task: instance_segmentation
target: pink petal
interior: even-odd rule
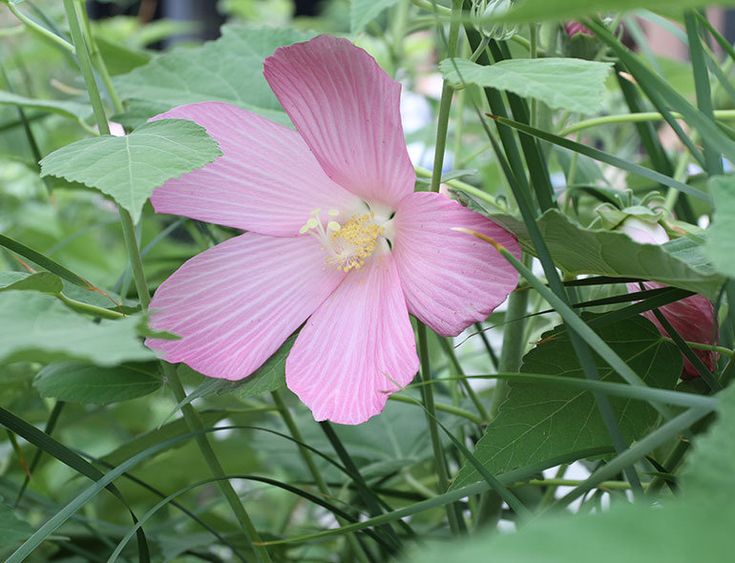
[[[352,271],[340,286],[311,317],[299,335],[286,363],[286,378],[288,387],[310,408],[316,420],[328,420],[343,424],[359,424],[382,411],[389,395],[410,383],[419,368],[413,332],[394,261],[390,254],[373,258],[363,269]]]
[[[305,321],[340,283],[345,275],[335,269],[325,267],[325,258],[320,244],[310,237],[279,238],[247,233],[226,241],[188,261],[158,288],[151,304],[152,316],[151,325],[154,329],[171,332],[182,337],[178,340],[149,339],[146,343],[170,363],[182,362],[207,376],[235,380],[247,377],[278,349],[283,342]]]
[[[233,105],[216,102],[206,102],[177,107],[153,119],[175,118],[191,120],[202,126],[219,144],[224,154],[213,163],[169,182],[154,192],[152,202],[157,212],[180,215],[204,221],[275,236],[293,236],[308,219],[315,208],[330,208],[345,209],[352,206],[357,198],[336,184],[327,177],[298,133]]]
[[[415,173],[407,153],[399,110],[401,86],[387,75],[370,55],[346,40],[327,36],[319,36],[309,41],[279,48],[265,62],[265,76],[275,94],[328,176],[340,185],[363,198],[393,205],[414,189]]]
[[[658,309],[664,317],[685,341],[703,344],[714,345],[718,343],[719,337],[719,332],[712,303],[702,295],[694,295],[661,307]],[[719,356],[717,352],[706,350],[692,350],[710,371],[714,370]],[[684,356],[683,377],[699,377],[699,373],[692,363]],[[662,335],[668,337],[668,333],[659,322],[652,311],[647,311],[641,314],[653,323]],[[669,287],[657,282],[646,282],[642,284],[646,290]],[[631,283],[627,285],[630,292],[642,291],[637,283]]]
[[[482,321],[500,304],[517,285],[518,273],[492,246],[469,235],[451,230],[454,227],[464,227],[487,235],[500,243],[516,256],[520,257],[520,248],[512,235],[488,219],[441,194],[419,191],[403,199],[397,209],[393,251],[410,312],[441,335],[455,336],[474,322]]]

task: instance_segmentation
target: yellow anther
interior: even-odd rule
[[[335,221],[329,221],[327,225],[327,230],[332,232],[341,230],[341,225]]]
[[[334,209],[330,209],[329,211],[328,209],[328,215],[331,217],[335,217],[339,216],[340,213],[339,210]]]
[[[334,253],[331,261],[340,269],[345,272],[355,269],[360,269],[376,249],[378,237],[382,235],[384,231],[383,227],[376,225],[373,221],[373,214],[354,215],[337,230],[331,232],[331,237]]]

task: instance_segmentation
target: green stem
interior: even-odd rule
[[[116,113],[121,113],[125,110],[122,102],[117,93],[106,65],[102,57],[101,53],[93,36],[87,10],[79,10],[83,23],[83,29],[86,35],[87,43],[94,66],[98,73],[104,85],[111,102]]]
[[[503,343],[498,368],[499,372],[516,372],[520,369],[526,344],[524,340],[525,326],[525,318],[529,295],[529,291],[514,291],[509,297],[507,311],[505,316],[506,326],[503,337]],[[506,399],[509,391],[508,380],[504,379],[498,379],[495,388],[488,421],[492,421],[497,415],[500,406]]]
[[[464,388],[466,393],[477,409],[483,423],[487,423],[490,419],[487,411],[472,387],[469,382],[465,377],[465,374],[455,354],[450,340],[441,338],[440,343],[443,350]]]
[[[249,545],[255,553],[258,560],[267,563],[271,561],[266,547],[260,545],[261,539],[240,498],[233,488],[204,431],[204,426],[198,413],[191,404],[185,402],[187,396],[174,365],[163,362],[161,364],[164,377],[179,404],[182,404],[181,410],[187,426],[191,432],[195,433],[195,439],[200,451],[212,474],[217,480],[220,490],[230,506],[234,514],[244,531]]]
[[[454,89],[451,85],[448,80],[444,80],[442,90],[439,107],[437,129],[433,167],[430,187],[431,191],[436,192],[439,190],[446,146],[447,136],[451,106]],[[450,25],[449,36],[447,43],[447,57],[452,58],[455,56],[458,42],[460,24],[458,15],[461,15],[463,0],[453,0],[452,15],[457,17],[453,19]]]
[[[126,315],[122,313],[73,299],[62,293],[60,293],[55,296],[68,306],[74,310],[94,316],[99,318],[116,320],[126,317]]]
[[[295,421],[281,395],[280,391],[276,390],[271,393],[272,398],[292,437],[297,443],[300,454],[303,460],[314,480],[315,484],[320,492],[327,498],[331,497],[331,492],[327,484],[318,468],[310,451],[302,445],[304,441],[303,437]],[[368,563],[369,559],[354,534],[349,533],[346,538],[357,558],[363,563]],[[338,522],[343,525],[343,520],[337,516]]]
[[[432,446],[435,463],[435,469],[437,476],[440,493],[446,492],[449,486],[448,471],[436,420],[433,387],[430,383],[431,379],[430,362],[427,338],[427,330],[423,323],[417,321],[417,329],[421,370],[421,378],[424,384],[421,389]],[[449,524],[453,534],[459,535],[462,529],[460,524],[461,512],[456,504],[447,504],[446,508]]]
[[[434,405],[436,410],[449,413],[466,419],[478,425],[482,425],[487,423],[486,419],[480,417],[469,411],[450,404],[442,403],[435,403]],[[389,400],[403,403],[416,405],[416,401],[411,397],[396,394],[389,396]]]
[[[68,42],[39,24],[35,21],[24,14],[19,10],[14,3],[8,2],[6,5],[16,18],[23,23],[26,28],[67,51],[73,54],[75,51],[75,46]]]
[[[564,137],[579,131],[603,125],[626,123],[657,122],[663,121],[663,116],[657,112],[641,112],[639,113],[634,113],[610,115],[583,120],[569,126],[562,130],[558,135]],[[735,120],[735,110],[715,110],[713,113],[715,119],[726,121],[729,120]],[[682,119],[682,114],[675,112],[671,112],[672,116],[677,119]]]
[[[663,466],[668,472],[673,473],[681,462],[683,458],[690,446],[689,440],[679,439],[673,449],[667,457],[663,464]],[[651,483],[647,491],[649,495],[656,493],[663,487],[667,480],[661,476],[656,476]]]
[[[552,487],[567,486],[574,487],[583,483],[584,481],[580,480],[557,478],[552,478],[548,479],[532,479],[528,481],[518,483],[516,486],[522,486],[526,485],[537,486],[547,486]],[[602,490],[630,490],[631,486],[630,483],[623,481],[604,481],[597,484],[596,488]]]
[[[189,430],[196,433],[196,441],[203,456],[212,473],[218,480],[218,485],[243,529],[249,544],[259,561],[271,562],[266,548],[260,545],[260,538],[240,499],[230,483],[205,434],[201,432],[203,425],[197,413],[191,405],[187,403],[181,409]],[[74,44],[99,130],[101,134],[109,134],[109,126],[100,94],[94,76],[92,61],[80,23],[85,18],[81,14],[85,8],[73,0],[64,0],[64,6]],[[119,207],[119,211],[124,238],[142,310],[146,311],[150,303],[150,296],[144,273],[142,260],[136,238],[134,224],[128,211]],[[161,362],[164,377],[171,388],[178,402],[185,403],[186,395],[175,368],[169,364]]]
[[[686,341],[685,340],[686,345],[693,349],[711,351],[713,351],[731,358],[735,356],[735,351],[729,348],[722,346]],[[673,342],[673,339],[667,337],[663,337],[665,341]]]
[[[506,212],[507,210],[500,206],[491,195],[476,187],[456,179],[444,181],[447,185],[453,188],[464,192],[475,197],[492,206],[499,211]],[[417,176],[421,178],[432,178],[432,171],[417,166],[415,169]]]

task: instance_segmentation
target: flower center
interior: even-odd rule
[[[325,228],[320,217],[322,211],[318,209],[313,211],[310,218],[300,230],[301,235],[307,233],[317,238],[327,253],[326,262],[344,272],[360,269],[373,254],[378,246],[378,240],[385,232],[384,227],[376,223],[373,212],[352,215],[349,219],[341,223],[336,220],[340,214],[338,210],[328,210],[329,219]]]

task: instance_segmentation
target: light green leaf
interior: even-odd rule
[[[26,522],[18,518],[12,509],[4,504],[0,504],[0,550],[16,546],[29,537],[34,531],[32,527]]]
[[[574,275],[589,274],[616,277],[633,277],[661,282],[676,287],[700,293],[714,300],[724,279],[715,272],[704,252],[703,241],[693,236],[681,237],[660,246],[636,243],[623,233],[599,229],[582,228],[557,210],[549,210],[537,221],[543,237],[556,264],[567,273]],[[533,252],[533,246],[524,225],[512,216],[486,213],[517,236],[526,251]]]
[[[733,258],[735,254],[735,231],[733,227],[735,223],[735,177],[713,177],[709,182],[709,190],[714,200],[714,214],[713,223],[707,232],[706,253],[711,259],[716,269],[721,273],[729,277],[735,277],[735,262]]]
[[[565,452],[613,447],[608,432],[599,414],[593,395],[589,392],[548,384],[508,381],[510,391],[508,397],[476,446],[474,454],[491,473],[496,474],[552,459]],[[640,316],[599,329],[599,334],[624,361],[652,387],[673,389],[681,370],[681,357],[675,346],[664,341],[650,322]],[[521,372],[554,375],[560,377],[585,378],[565,328],[558,327],[542,336],[541,343],[524,357]],[[621,432],[628,442],[640,438],[659,418],[654,408],[644,402],[610,396],[610,402],[616,413]],[[453,489],[482,479],[471,464],[466,464],[456,478]],[[596,355],[595,362],[602,380],[617,382],[622,381],[600,357]]]
[[[711,0],[525,0],[515,9],[509,12],[499,20],[511,23],[525,23],[546,20],[553,20],[562,21],[589,15],[597,15],[605,11],[621,12],[641,8],[646,8],[652,10],[666,10],[675,13],[687,8],[712,4]],[[727,5],[735,4],[735,0],[721,0],[716,4]]]
[[[41,162],[42,176],[57,176],[95,188],[110,196],[119,204],[130,212],[136,222],[139,218],[144,204],[154,190],[168,180],[182,175],[213,161],[222,154],[216,142],[206,134],[205,129],[190,121],[166,119],[149,123],[125,136],[117,137],[108,135],[79,141],[66,146],[45,157]]]
[[[701,436],[695,441],[693,450],[682,472],[681,483],[682,494],[689,498],[699,497],[705,501],[716,496],[726,500],[729,505],[733,506],[732,500],[735,496],[735,442],[731,433],[735,427],[735,386],[731,386],[717,395],[719,399],[718,417],[707,433]]]
[[[83,121],[92,114],[92,110],[90,105],[71,101],[45,100],[30,98],[22,96],[6,91],[0,91],[0,105],[19,106],[25,109],[31,109],[60,115],[64,117],[78,121]]]
[[[101,321],[97,323],[90,317],[78,315],[66,307],[53,296],[36,292],[12,291],[0,292],[0,362],[26,361],[45,362],[56,360],[80,360],[103,366],[112,366],[127,361],[142,361],[154,359],[153,353],[144,346],[137,336],[139,317],[133,316],[117,321]]]
[[[731,523],[735,518],[735,504],[731,501],[735,493],[735,442],[732,438],[732,430],[735,423],[735,387],[731,387],[720,394],[719,417],[706,435],[697,438],[681,479],[681,495],[655,507],[644,501],[634,505],[613,503],[609,511],[600,514],[573,516],[568,513],[547,515],[527,523],[516,532],[508,534],[479,533],[472,539],[440,545],[433,544],[419,550],[405,560],[409,563],[444,563],[448,561],[461,561],[465,563],[498,563],[512,561],[527,563],[579,563],[591,561],[598,563],[647,563],[662,561],[667,563],[722,562],[732,560]]]
[[[104,368],[80,362],[71,361],[50,364],[40,371],[34,381],[34,385],[41,396],[75,403],[108,404],[127,400],[147,395],[159,389],[162,383],[147,366],[131,364]]]
[[[586,114],[597,113],[603,106],[606,80],[612,64],[571,58],[540,58],[538,59],[514,59],[504,60],[489,66],[482,66],[468,60],[458,59],[442,61],[439,66],[445,78],[458,86],[464,82],[511,92],[523,97],[537,98],[553,109],[562,109]]]
[[[382,13],[386,9],[396,4],[398,0],[352,0],[350,13],[351,31],[354,33],[358,33],[364,30],[367,25]]]
[[[19,272],[0,272],[0,291],[15,290],[22,290],[37,291],[42,293],[57,294],[61,292],[63,288],[62,280],[54,274],[47,272],[42,272],[30,274]]]
[[[196,48],[176,50],[156,58],[148,64],[120,77],[115,80],[120,95],[126,99],[137,99],[159,104],[164,103],[169,107],[203,101],[222,101],[235,104],[282,123],[290,123],[263,76],[263,60],[272,53],[277,47],[309,39],[312,34],[290,29],[251,28],[237,25],[223,26],[221,38]]]

